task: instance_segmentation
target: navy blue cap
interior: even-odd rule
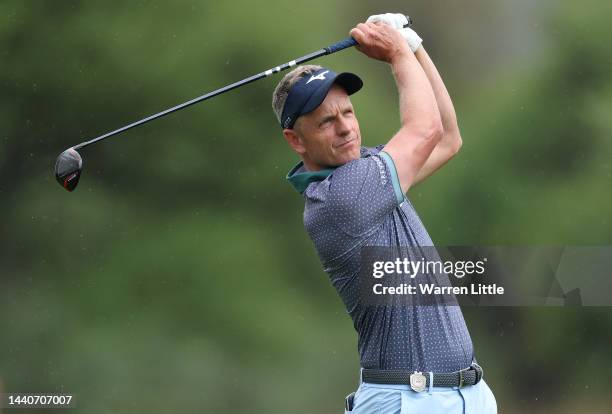
[[[363,82],[358,76],[352,73],[346,72],[338,74],[330,69],[322,68],[312,74],[301,77],[292,87],[285,102],[281,119],[281,128],[293,128],[298,117],[314,110],[323,102],[329,91],[334,83],[339,85],[344,88],[349,96],[362,88]]]

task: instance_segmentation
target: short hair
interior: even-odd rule
[[[323,67],[322,66],[316,65],[302,65],[297,67],[285,75],[277,85],[273,93],[272,102],[272,108],[280,125],[283,109],[289,92],[293,86],[299,79],[312,74]]]

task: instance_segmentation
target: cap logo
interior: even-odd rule
[[[324,80],[326,79],[324,75],[328,73],[329,71],[327,70],[317,75],[312,75],[310,78],[306,83],[307,84],[314,80]]]

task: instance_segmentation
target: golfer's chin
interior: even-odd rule
[[[341,163],[341,164],[345,164],[348,162],[361,158],[361,148],[357,145],[353,145],[353,147],[349,151],[345,151],[344,153],[340,155]]]
[[[335,148],[335,156],[338,166],[346,163],[356,159],[359,159],[361,155],[360,150],[359,140],[355,139],[342,145]]]

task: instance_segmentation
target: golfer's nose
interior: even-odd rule
[[[345,135],[349,133],[351,129],[351,126],[350,121],[347,116],[341,114],[338,118],[336,125],[337,134],[340,135]]]

